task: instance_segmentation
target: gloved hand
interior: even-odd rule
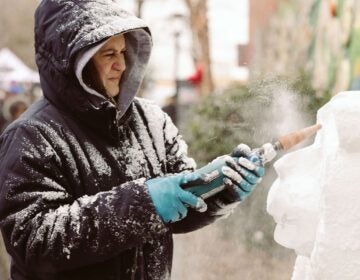
[[[148,188],[157,213],[165,223],[178,221],[186,217],[187,213],[187,205],[201,212],[206,211],[207,205],[202,199],[187,191],[183,190],[180,186],[182,184],[186,184],[187,182],[197,180],[198,176],[192,172],[188,174],[180,174],[152,179],[145,182]]]
[[[240,201],[242,201],[254,190],[256,186],[262,179],[265,173],[265,169],[262,165],[261,160],[258,155],[254,154],[248,146],[244,144],[239,144],[234,150],[231,155],[226,161],[227,166],[223,166],[222,170],[225,176],[224,182],[228,191],[229,192],[236,196],[236,193]]]
[[[206,199],[228,188],[232,194],[232,202],[242,200],[251,192],[254,186],[260,181],[260,177],[264,176],[264,169],[261,165],[261,160],[253,154],[248,146],[244,144],[240,144],[233,152],[231,155],[219,157],[208,164],[192,173],[198,176],[198,180],[194,181],[190,181],[186,185],[182,185],[183,188],[202,198]],[[248,158],[257,162],[256,164],[247,159]],[[233,194],[235,190],[237,194]]]
[[[264,167],[262,166],[261,159],[254,153],[251,150],[246,144],[241,144],[235,148],[231,155],[225,158],[225,165],[220,169],[224,176],[223,181],[226,189],[217,194],[209,199],[209,208],[217,215],[225,217],[232,213],[236,206],[248,196],[254,189],[257,183],[259,183],[264,175],[265,171]]]

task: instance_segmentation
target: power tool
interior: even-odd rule
[[[207,165],[195,171],[199,176],[200,179],[181,186],[186,190],[205,200],[206,199],[220,192],[225,189],[225,185],[223,184],[224,176],[222,169],[226,164],[226,156],[224,156],[216,159]],[[264,164],[273,160],[279,151],[283,150],[285,151],[289,149],[313,135],[321,128],[321,124],[316,124],[282,136],[274,141],[263,145],[259,148],[253,149],[248,159],[257,164],[263,166]]]

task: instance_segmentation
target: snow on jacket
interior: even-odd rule
[[[170,226],[163,224],[157,215],[145,184],[146,179],[195,169],[194,162],[186,154],[186,145],[168,116],[152,103],[134,97],[142,80],[151,49],[151,39],[149,31],[144,23],[121,9],[120,1],[106,0],[85,1],[77,0],[42,0],[35,14],[35,37],[36,59],[40,74],[44,98],[32,105],[24,115],[5,130],[0,139],[0,224],[6,247],[12,258],[11,273],[12,280],[58,280],[162,279],[169,278],[172,258],[172,233],[192,231],[215,220],[211,210],[203,214],[190,210],[187,218]],[[127,53],[127,68],[121,83],[119,103],[115,105],[102,96],[87,92],[76,77],[75,70],[78,57],[112,35],[130,32],[126,33]]]

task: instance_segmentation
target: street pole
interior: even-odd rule
[[[143,5],[145,0],[137,0],[137,15],[140,19],[142,16],[142,7]]]
[[[176,123],[178,119],[179,105],[180,84],[179,77],[179,65],[180,47],[179,40],[180,36],[180,32],[175,30],[174,35],[174,78],[175,86],[174,105],[175,109],[174,116],[174,122]]]

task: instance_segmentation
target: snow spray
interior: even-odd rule
[[[227,156],[224,156],[216,159],[209,164],[195,171],[196,174],[200,175],[200,179],[186,184],[187,185],[182,185],[183,188],[201,198],[206,199],[220,192],[225,189],[225,185],[223,183],[224,175],[222,169],[226,164]],[[253,162],[259,165],[263,165],[268,162],[274,159],[278,151],[284,150],[285,151],[289,149],[313,135],[321,128],[320,123],[312,126],[284,135],[271,143],[265,143],[262,147],[253,150],[249,158]]]
[[[269,223],[269,218],[266,214],[266,198],[267,190],[275,175],[272,169],[272,164],[276,158],[271,163],[267,163],[267,173],[262,183],[262,188],[257,188],[251,199],[247,200],[235,210],[236,214],[198,230],[185,234],[174,234],[174,252],[172,276],[172,280],[193,279],[270,279],[290,279],[294,260],[293,255],[283,248],[272,243],[273,239],[273,225]],[[249,123],[245,126],[240,125],[233,127],[240,132],[244,131],[238,142],[253,143],[256,138],[257,148],[276,137],[312,124],[315,120],[306,112],[307,96],[297,94],[297,90],[292,88],[288,81],[268,76],[264,78],[263,76],[255,77],[249,85],[250,93],[252,97],[248,100],[237,105],[232,103],[236,110],[243,114],[243,119]],[[309,142],[305,140],[295,147],[299,147]],[[256,237],[258,233],[264,236]],[[246,131],[249,127],[254,129]],[[277,152],[280,157],[282,152]],[[262,264],[261,270],[258,265]],[[224,122],[223,118],[218,120]]]

